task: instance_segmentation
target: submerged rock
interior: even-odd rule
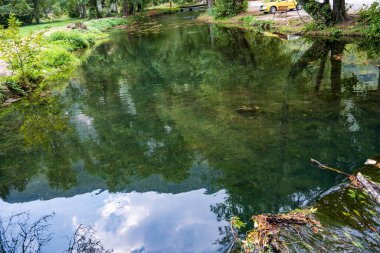
[[[376,165],[377,163],[377,161],[372,159],[367,159],[365,163],[363,164],[368,165]]]
[[[256,106],[242,106],[238,108],[237,107],[236,111],[241,114],[253,114],[260,108]]]

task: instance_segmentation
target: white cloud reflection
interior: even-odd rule
[[[155,192],[137,193],[120,193],[112,194],[106,191],[99,193],[95,192],[79,195],[69,198],[58,198],[46,201],[34,201],[26,203],[12,204],[0,201],[1,217],[7,216],[22,211],[29,211],[33,219],[54,211],[56,215],[51,220],[52,225],[51,230],[54,234],[54,240],[46,247],[44,252],[61,252],[67,244],[66,236],[72,233],[79,224],[93,225],[97,232],[96,237],[101,240],[105,247],[114,249],[114,253],[139,252],[215,252],[219,246],[213,243],[219,238],[218,227],[227,224],[216,222],[216,216],[210,210],[210,206],[222,201],[227,196],[223,190],[213,195],[205,195],[203,189],[189,192],[177,194],[160,194]]]

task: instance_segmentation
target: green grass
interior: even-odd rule
[[[75,51],[93,46],[98,42],[102,41],[108,37],[107,30],[118,26],[139,23],[143,23],[149,19],[145,13],[131,16],[127,18],[106,18],[93,20],[75,19],[63,19],[47,22],[40,24],[21,27],[19,36],[23,38],[30,36],[29,33],[33,33],[45,30],[47,27],[51,30],[40,37],[39,42],[42,44],[38,45],[43,48],[38,54],[32,68],[34,78],[27,81],[34,85],[32,89],[43,90],[49,82],[69,77],[77,65],[81,62],[78,54],[74,54]],[[0,80],[0,104],[8,98],[13,97],[25,96],[32,90],[24,90],[19,79],[15,76],[11,76]],[[81,30],[77,29],[70,30],[65,28],[69,24],[78,22],[84,22],[88,29]]]
[[[113,27],[117,26],[130,24],[134,18],[138,15],[134,15],[127,18],[116,18],[118,17],[111,18],[107,18],[97,19],[91,20],[85,23],[90,31],[96,30],[97,31],[102,32],[107,30]]]
[[[22,35],[25,35],[31,32],[34,32],[43,30],[47,28],[65,27],[66,26],[71,23],[79,22],[83,22],[87,20],[87,19],[66,18],[65,18],[64,19],[60,19],[47,21],[40,24],[36,24],[32,25],[24,26],[20,28],[20,31]]]
[[[170,3],[166,3],[158,5],[153,5],[147,8],[149,10],[156,10],[163,9],[167,10],[170,9]],[[180,5],[176,3],[172,3],[172,9],[180,7],[178,6]]]

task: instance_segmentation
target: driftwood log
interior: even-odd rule
[[[380,195],[379,193],[380,187],[376,185],[376,184],[368,180],[359,172],[356,176],[357,180],[363,185],[362,189],[372,197],[379,205],[380,203]]]

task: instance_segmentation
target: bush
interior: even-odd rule
[[[333,23],[331,8],[330,4],[322,4],[318,1],[314,0],[309,0],[303,7],[306,12],[316,21],[325,25],[331,26]]]
[[[224,17],[237,15],[239,13],[245,9],[243,8],[247,8],[247,5],[246,0],[239,2],[235,0],[219,0],[215,2],[215,6],[211,9],[211,15],[218,19]]]
[[[363,24],[368,26],[367,30],[367,34],[372,37],[379,37],[380,35],[380,3],[379,1],[375,1],[369,6],[364,6],[359,12],[359,23]]]
[[[13,14],[11,15],[8,21],[8,28],[6,29],[0,27],[0,58],[6,62],[12,71],[12,79],[16,82],[20,89],[29,90],[29,84],[39,78],[38,58],[37,57],[40,51],[42,39],[42,33],[30,34],[24,37],[20,35],[20,23]]]
[[[71,51],[75,51],[75,50],[89,47],[90,45],[89,41],[82,35],[77,32],[70,32],[58,31],[51,34],[48,39],[51,42],[64,42],[67,46],[68,44],[68,49]]]
[[[71,65],[75,60],[75,59],[72,54],[63,48],[59,47],[53,47],[43,51],[41,54],[42,62],[43,65],[50,67],[57,68],[59,67]]]

